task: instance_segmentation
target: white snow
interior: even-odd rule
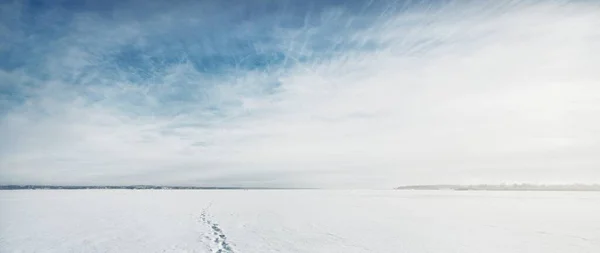
[[[423,191],[271,190],[89,190],[20,190],[16,191],[0,191],[0,252],[260,252],[401,252],[414,253],[437,252],[486,253],[503,252],[543,252],[600,253],[600,192],[479,192]]]

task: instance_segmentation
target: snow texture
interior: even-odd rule
[[[436,252],[486,253],[503,252],[519,253],[543,252],[600,253],[600,195],[596,192],[467,192],[443,191],[260,190],[24,190],[14,191],[0,191],[0,252],[210,252],[214,253],[273,252],[399,252],[415,253]]]

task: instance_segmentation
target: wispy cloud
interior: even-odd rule
[[[530,1],[506,3],[471,1],[419,3],[400,2],[347,4],[314,2],[301,7],[291,2],[238,3],[232,4],[205,2],[175,5],[141,2],[109,3],[101,6],[81,5],[31,6],[19,1],[2,4],[0,80],[0,183],[76,183],[125,184],[140,183],[263,186],[392,186],[403,183],[530,181],[599,181],[600,131],[600,71],[600,4],[590,1]]]

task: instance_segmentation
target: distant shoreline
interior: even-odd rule
[[[110,185],[106,186],[102,185],[0,185],[0,190],[313,190],[321,188],[296,188],[274,187],[244,187],[222,186],[171,186],[149,185],[128,185],[120,186]],[[472,185],[459,185],[441,184],[439,185],[409,185],[397,187],[389,190],[407,190],[430,191],[580,191],[584,191],[591,192],[600,191],[600,184],[580,184],[558,185],[511,184],[504,184],[490,185],[486,184]]]
[[[600,184],[578,184],[548,185],[526,184],[479,184],[477,185],[411,185],[396,187],[395,190],[442,190],[465,191],[600,191]]]
[[[88,190],[92,189],[99,190],[113,190],[117,189],[124,190],[272,190],[295,189],[315,189],[313,188],[285,188],[263,187],[210,187],[188,186],[168,186],[146,185],[137,185],[115,186],[82,186],[46,185],[0,185],[0,190]]]

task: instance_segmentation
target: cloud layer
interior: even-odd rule
[[[508,3],[477,1],[393,2],[326,2],[262,1],[252,4],[235,1],[180,2],[176,4],[140,1],[98,3],[77,1],[43,6],[17,1],[0,6],[0,183],[87,184],[156,184],[313,187],[389,187],[401,184],[454,182],[458,183],[520,181],[547,182],[600,182],[600,48],[600,4],[593,1],[515,1]]]

